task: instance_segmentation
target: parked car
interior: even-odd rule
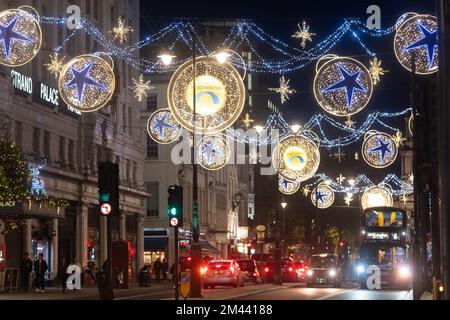
[[[244,275],[240,268],[238,263],[234,260],[225,260],[221,261],[210,261],[203,275],[202,280],[202,284],[204,289],[211,288],[213,289],[217,286],[231,286],[235,287],[235,288],[239,286],[243,287],[245,284],[245,280]]]
[[[252,282],[256,284],[262,283],[261,282],[261,276],[259,271],[255,260],[248,259],[246,260],[238,260],[236,261],[240,267],[240,268],[244,275],[245,281]]]
[[[306,277],[306,268],[305,264],[301,261],[299,262],[291,260],[287,260],[283,262],[282,276],[283,282],[298,282],[305,281]]]
[[[308,287],[313,287],[317,284],[333,285],[334,287],[338,288],[341,286],[342,278],[343,278],[341,269],[339,265],[337,256],[333,254],[321,254],[311,256],[307,273],[307,278],[306,282]]]

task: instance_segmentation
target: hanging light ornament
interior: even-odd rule
[[[438,22],[436,17],[431,15],[423,15],[415,13],[406,13],[400,17],[396,24],[396,34],[394,40],[394,49],[397,59],[404,68],[411,72],[412,70],[412,55],[415,54],[415,65],[417,74],[427,75],[437,72],[439,67],[438,30]]]
[[[141,73],[138,80],[134,79],[132,79],[134,85],[130,87],[138,101],[142,103],[143,96],[148,97],[148,93],[155,88],[150,85],[151,81],[151,80],[146,81],[145,82],[144,77]]]
[[[181,128],[173,116],[169,109],[159,109],[151,115],[147,123],[147,131],[150,137],[156,142],[160,144],[169,144],[177,141],[181,133]]]
[[[8,9],[0,12],[0,64],[10,67],[15,67],[25,65],[35,57],[41,48],[42,38],[42,31],[39,22],[40,17],[36,10],[29,6],[23,6],[16,9]]]
[[[202,139],[199,144],[197,156],[197,160],[200,165],[207,170],[218,170],[224,167],[228,162],[230,158],[231,154],[227,141],[223,137],[214,135],[215,136],[207,136]]]
[[[50,60],[50,62],[45,64],[44,65],[51,74],[54,75],[55,79],[58,79],[60,73],[64,67],[64,61],[65,57],[59,59],[58,54],[56,52],[49,56]]]
[[[376,57],[371,61],[370,60],[370,65],[371,65],[369,70],[373,81],[373,84],[376,85],[380,82],[380,77],[384,75],[390,71],[384,69],[381,65],[381,63],[383,62]]]
[[[113,35],[113,40],[119,39],[119,43],[122,44],[127,41],[127,34],[134,31],[132,27],[125,25],[125,21],[123,17],[118,17],[117,24],[110,33]]]
[[[313,42],[312,37],[313,36],[317,35],[314,33],[309,32],[311,26],[307,25],[306,21],[303,21],[302,24],[298,24],[298,28],[299,30],[293,35],[291,36],[294,38],[301,39],[301,46],[304,50],[305,49],[307,41]]]
[[[327,112],[335,116],[348,117],[363,110],[370,100],[373,92],[373,82],[370,73],[364,65],[357,60],[347,57],[341,57],[334,55],[326,55],[317,61],[316,70],[316,75],[314,81],[314,94],[317,101],[322,108]]]
[[[311,193],[311,199],[312,203],[320,209],[325,209],[330,207],[334,202],[335,198],[335,194],[333,190],[329,187],[327,183],[320,183]]]
[[[369,188],[365,191],[361,197],[361,203],[363,210],[368,208],[379,207],[393,207],[393,201],[392,192],[391,188],[387,185],[382,185],[380,186],[374,186]]]
[[[293,89],[290,86],[290,80],[285,78],[284,76],[281,76],[279,81],[280,85],[278,88],[269,88],[269,90],[277,93],[280,94],[281,104],[283,104],[289,100],[290,96],[291,95],[297,92]]]
[[[299,182],[288,180],[280,176],[278,176],[279,186],[279,191],[282,193],[286,195],[291,195],[296,193],[300,188],[300,182]]]
[[[395,138],[388,134],[372,130],[366,133],[364,141],[362,147],[362,153],[363,157],[367,164],[373,167],[378,168],[384,168],[389,166],[394,163],[397,157],[398,153],[398,146],[395,140]]]

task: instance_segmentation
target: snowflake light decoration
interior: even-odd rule
[[[303,187],[302,192],[305,197],[309,197],[308,196],[311,191],[309,187],[308,186],[304,186],[306,187]]]
[[[341,174],[340,173],[339,177],[336,178],[336,179],[339,184],[340,185],[344,184],[343,183],[346,179],[346,177]]]
[[[301,39],[301,46],[304,50],[305,49],[307,41],[313,42],[312,41],[312,36],[314,36],[317,34],[309,32],[311,26],[307,25],[306,21],[303,21],[302,24],[298,24],[298,28],[299,30],[293,35],[291,36],[294,38]]]
[[[280,84],[279,88],[269,88],[269,90],[277,93],[280,94],[281,99],[281,103],[283,104],[289,100],[290,95],[296,93],[296,90],[292,89],[290,86],[290,80],[284,79],[286,78],[282,75],[279,82]]]
[[[108,33],[114,34],[113,35],[113,40],[119,39],[119,43],[122,44],[127,41],[127,34],[134,31],[132,27],[128,26],[125,25],[125,20],[121,17],[119,17],[117,21],[117,26],[113,28],[114,29]]]
[[[58,78],[60,73],[64,67],[64,62],[65,57],[59,59],[58,54],[56,52],[49,56],[50,58],[50,62],[45,64],[44,65],[51,74],[55,76],[55,80],[56,79]]]
[[[254,120],[250,118],[250,116],[248,112],[245,116],[244,120],[243,118],[243,123],[246,129],[250,128],[251,124],[254,123]]]
[[[384,75],[390,71],[384,69],[381,65],[382,61],[377,59],[377,57],[375,57],[374,60],[370,61],[370,66],[369,71],[373,81],[373,84],[376,85],[380,82],[380,77]]]
[[[396,135],[393,138],[398,147],[402,146],[406,140],[406,137],[405,139],[400,131],[397,131]]]
[[[353,199],[353,194],[349,193],[348,192],[344,198],[344,200],[347,206],[350,206],[351,202],[355,199]]]
[[[138,101],[141,102],[144,96],[148,98],[148,92],[149,92],[155,88],[150,85],[151,81],[152,80],[145,81],[144,78],[143,74],[140,74],[139,79],[140,80],[132,79],[134,84],[134,85],[130,87]]]
[[[345,121],[345,125],[349,128],[355,128],[355,126],[356,122],[352,120],[350,116],[349,116],[347,120]]]

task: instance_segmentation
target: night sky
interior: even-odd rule
[[[309,48],[337,29],[343,22],[345,18],[359,18],[364,22],[368,17],[366,10],[369,5],[375,4],[381,7],[382,28],[387,28],[393,25],[403,13],[412,12],[435,14],[434,0],[370,1],[242,1],[187,1],[183,2],[163,1],[142,1],[141,8],[143,18],[141,22],[142,36],[154,32],[175,18],[251,19],[266,31],[293,46],[299,46],[298,40],[290,37],[297,29],[297,24],[305,19],[311,27],[311,31],[317,34],[313,43],[307,42]],[[375,111],[395,112],[409,107],[409,96],[410,80],[408,72],[397,62],[393,49],[393,35],[379,39],[368,37],[360,34],[361,39],[383,62],[383,67],[390,71],[376,88],[371,101],[364,111],[353,117],[358,127],[367,117],[368,113]],[[279,107],[289,123],[305,123],[314,114],[323,112],[313,97],[312,87],[314,76],[314,63],[304,69],[286,74],[297,93],[291,97],[290,101]],[[321,149],[322,162],[318,172],[326,172],[331,177],[337,177],[340,173],[349,178],[355,178],[358,173],[366,173],[375,183],[379,183],[389,173],[400,175],[400,162],[386,169],[374,170],[367,166],[363,160],[357,161],[346,160],[340,165],[329,157],[330,151]],[[333,208],[321,212],[322,219],[337,224],[351,225],[355,231],[358,226],[359,209],[347,209]],[[371,58],[349,33],[332,53],[342,56],[352,56],[368,66]],[[312,215],[313,207],[310,201],[299,193],[286,199],[290,204],[287,212],[291,220],[299,215],[306,216]],[[270,94],[274,102],[279,100],[276,95],[268,93],[267,86],[278,87],[278,75],[263,75],[264,79],[257,88],[257,94],[264,95]],[[405,136],[406,132],[403,119],[399,119],[397,123],[389,122],[392,126],[400,128]],[[351,148],[344,149],[350,154],[361,148],[362,141]],[[343,205],[343,194],[338,194],[336,205]],[[264,119],[254,119],[260,122]]]

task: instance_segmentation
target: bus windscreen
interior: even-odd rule
[[[403,215],[400,211],[376,210],[368,210],[365,215],[365,221],[366,227],[403,227],[404,219]]]

